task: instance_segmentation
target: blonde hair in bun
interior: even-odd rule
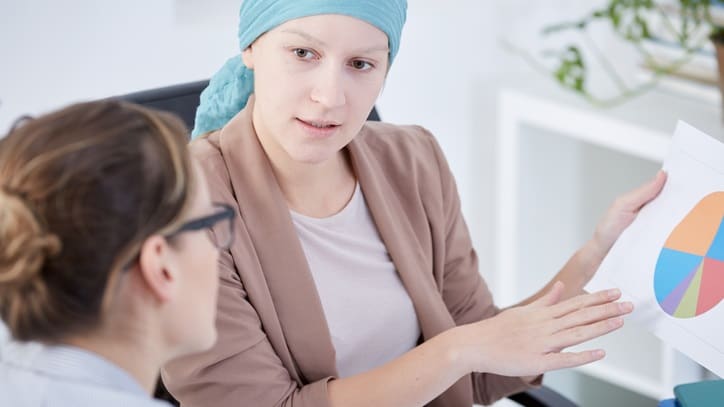
[[[0,247],[0,297],[5,298],[3,306],[7,308],[8,325],[15,326],[24,324],[19,319],[26,315],[43,315],[47,304],[47,287],[40,275],[45,259],[59,254],[61,243],[58,237],[45,231],[35,213],[20,194],[5,187],[0,187],[0,242],[4,242]]]
[[[69,335],[80,335],[96,327],[101,320],[105,295],[112,276],[130,260],[145,239],[176,227],[190,202],[191,170],[187,148],[188,133],[181,121],[174,116],[117,100],[105,100],[74,105],[22,123],[0,140],[0,314],[15,339],[25,341],[57,342]]]
[[[24,284],[38,274],[46,257],[55,256],[60,250],[61,243],[57,236],[47,233],[37,218],[36,214],[22,198],[20,194],[0,186],[0,236],[0,241],[7,243],[0,246],[0,282],[7,284]]]

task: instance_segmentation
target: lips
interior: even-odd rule
[[[307,119],[303,119],[297,118],[296,120],[301,126],[305,131],[309,135],[317,138],[328,137],[335,133],[341,124],[337,122],[333,121],[325,120]]]

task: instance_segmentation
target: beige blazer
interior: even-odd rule
[[[337,376],[334,349],[319,297],[284,199],[265,153],[258,141],[251,123],[252,98],[245,109],[221,130],[191,143],[191,152],[200,162],[210,185],[213,199],[232,204],[238,211],[235,226],[235,244],[221,259],[217,324],[219,337],[214,347],[206,352],[174,361],[164,369],[163,378],[171,393],[186,407],[260,407],[271,406],[328,407],[327,383]],[[353,167],[375,223],[416,310],[422,334],[421,340],[426,340],[452,327],[491,317],[498,312],[487,287],[478,272],[478,263],[461,211],[455,183],[442,152],[433,137],[423,128],[369,122],[348,146]],[[489,374],[472,374],[464,377],[428,405],[436,407],[469,407],[475,402],[485,404],[528,387],[522,380]]]

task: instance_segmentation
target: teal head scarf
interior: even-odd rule
[[[407,0],[244,0],[240,8],[239,44],[242,51],[254,42],[261,35],[286,21],[307,16],[326,14],[339,14],[354,17],[367,22],[383,31],[388,37],[390,50],[389,59],[391,65],[399,48],[401,33],[406,18]],[[195,127],[192,133],[194,137],[201,134],[221,128],[245,106],[249,96],[253,91],[253,73],[245,67],[239,55],[229,59],[225,64],[211,79],[208,87],[202,92],[200,104],[196,112]]]

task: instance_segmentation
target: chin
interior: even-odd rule
[[[218,335],[215,326],[206,331],[203,336],[199,335],[195,340],[193,344],[188,347],[188,353],[196,353],[205,351],[209,349],[216,343]]]
[[[208,335],[207,336],[205,342],[202,343],[200,347],[199,351],[204,351],[210,349],[216,342],[218,338],[217,332],[215,328],[213,328],[212,333]]]
[[[297,152],[289,155],[296,162],[300,163],[313,165],[322,163],[327,161],[330,159],[335,157],[340,150],[315,151],[309,151]]]
[[[338,139],[336,140],[328,140],[323,143],[303,143],[288,145],[289,148],[285,148],[288,156],[296,162],[307,164],[320,164],[336,157],[352,140],[344,140]]]

